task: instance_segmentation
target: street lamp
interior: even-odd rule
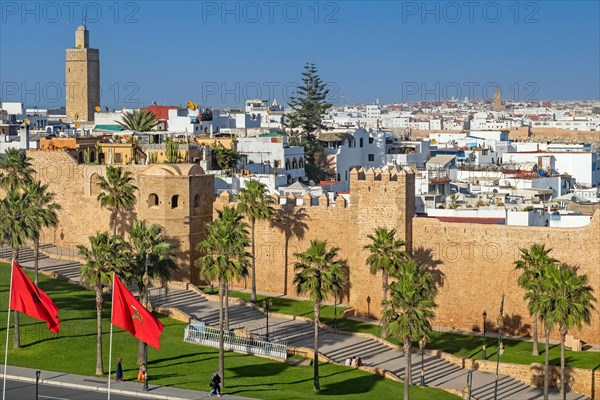
[[[335,330],[337,327],[337,293],[334,293],[334,319],[333,324]]]
[[[267,301],[267,299],[263,299],[263,309],[265,310],[266,314],[266,338],[268,342],[269,340],[269,324],[268,320],[269,314],[269,310],[271,309],[272,305],[272,300],[270,297]]]
[[[482,360],[486,360],[486,322],[487,314],[485,310],[484,310],[482,315],[483,317],[483,341],[482,356]]]
[[[501,354],[504,352],[502,340],[502,332],[504,324],[503,317],[503,313],[504,295],[503,293],[501,303],[500,312],[497,318],[498,330],[498,343],[497,356],[496,375],[494,391],[494,400],[497,400],[498,383],[499,373],[499,363]]]
[[[41,373],[41,371],[40,370],[36,370],[36,400],[38,400],[38,396],[39,392],[38,389],[38,385]]]
[[[421,351],[421,361],[420,382],[420,386],[424,387],[425,386],[426,386],[425,382],[424,363],[424,351],[426,343],[426,338],[424,335],[419,341],[419,347]]]

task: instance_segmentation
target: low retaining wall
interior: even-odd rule
[[[600,394],[598,388],[598,384],[600,381],[600,369],[592,370],[569,367],[565,367],[565,377],[567,389],[570,391],[583,394],[595,400],[600,400]],[[522,364],[505,363],[501,362],[499,365],[499,372],[512,377],[534,387],[543,387],[544,381],[544,364],[538,363],[533,363],[528,365]],[[492,360],[483,360],[463,359],[462,362],[465,368],[472,368],[484,372],[496,373],[496,362]],[[554,366],[549,366],[549,381],[550,387],[558,389],[560,386],[560,367]],[[459,366],[458,360],[448,360]]]

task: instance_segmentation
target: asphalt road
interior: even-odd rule
[[[39,384],[38,400],[107,400],[107,393],[95,391],[89,391],[78,389],[74,389],[57,386]],[[36,392],[35,383],[18,381],[6,380],[6,400],[36,400],[35,394]],[[129,397],[111,393],[111,400],[140,400],[140,397]],[[2,382],[0,382],[0,396],[2,393]]]

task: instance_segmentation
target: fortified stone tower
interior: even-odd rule
[[[99,57],[99,50],[95,49],[89,48],[89,32],[85,25],[80,25],[75,32],[75,48],[66,49],[66,118],[73,121],[93,121],[95,109],[100,103],[100,80]]]
[[[145,220],[149,223],[156,223],[164,227],[167,235],[167,240],[177,246],[176,262],[181,267],[175,279],[199,283],[199,273],[195,263],[199,255],[196,249],[197,243],[204,239],[204,225],[212,220],[212,214],[214,198],[214,179],[212,175],[205,175],[201,167],[195,164],[156,164],[149,167],[144,173],[139,176],[139,187],[137,211],[137,218]]]

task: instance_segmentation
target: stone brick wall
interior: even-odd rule
[[[214,199],[214,181],[212,176],[205,175],[199,166],[191,164],[158,164],[154,165],[126,165],[124,169],[132,172],[135,186],[140,190],[136,191],[137,203],[133,211],[120,213],[118,217],[118,233],[126,236],[133,218],[145,219],[149,223],[158,223],[165,228],[166,239],[177,246],[176,260],[181,267],[175,278],[186,281],[198,280],[193,262],[198,256],[194,245],[203,238],[205,223],[212,219],[212,207]],[[56,193],[55,201],[62,206],[58,212],[59,224],[54,228],[43,230],[40,242],[53,244],[65,248],[66,253],[75,255],[79,244],[88,245],[88,238],[100,231],[112,231],[110,224],[110,211],[101,208],[96,196],[100,191],[97,185],[99,176],[106,176],[107,165],[80,165],[65,151],[32,151],[27,154],[31,159],[38,179],[49,186],[49,190]],[[149,194],[158,194],[159,204],[155,207],[149,207]],[[178,196],[176,207],[171,203],[174,195]]]
[[[374,315],[380,309],[381,295],[381,276],[371,276],[365,262],[368,253],[362,247],[368,243],[367,234],[372,234],[376,227],[383,226],[398,229],[397,238],[407,241],[410,246],[411,223],[414,212],[414,176],[411,171],[397,170],[352,170],[350,177],[350,200],[349,204],[341,194],[331,203],[326,196],[282,199],[276,198],[276,204],[286,203],[275,207],[278,213],[297,216],[301,219],[301,223],[292,225],[293,218],[284,218],[279,224],[261,221],[256,224],[256,273],[258,290],[276,294],[295,294],[293,283],[295,258],[294,253],[305,251],[314,239],[325,240],[340,248],[339,257],[347,263],[349,280],[342,300],[356,309],[359,315]],[[228,194],[224,193],[214,202],[215,211],[227,205],[234,206]],[[250,281],[236,282],[236,286],[249,287]]]
[[[488,314],[488,330],[495,329],[502,293],[505,293],[504,316],[509,334],[528,335],[532,323],[523,298],[523,292],[517,284],[518,273],[514,269],[514,263],[519,257],[519,248],[528,247],[535,243],[543,243],[554,251],[550,254],[561,261],[580,268],[580,273],[588,274],[590,284],[594,289],[596,298],[600,298],[600,212],[596,212],[590,224],[582,228],[552,228],[454,223],[445,223],[433,218],[413,218],[413,252],[417,255],[425,255],[424,260],[436,266],[441,287],[436,300],[439,306],[436,312],[435,325],[466,330],[481,329],[483,310]],[[579,339],[593,343],[600,343],[600,321],[596,311],[593,315],[592,325],[584,327],[581,332],[575,330],[570,333]]]

